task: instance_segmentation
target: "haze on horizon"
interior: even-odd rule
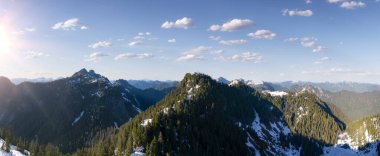
[[[185,73],[202,72],[215,78],[222,76],[231,79],[243,78],[249,80],[280,81],[303,81],[328,82],[346,81],[380,83],[380,35],[380,0],[374,0],[294,0],[278,1],[274,0],[232,1],[150,1],[146,0],[138,1],[115,0],[111,1],[92,1],[88,0],[78,1],[54,1],[44,0],[40,1],[0,0],[0,75],[11,78],[66,77],[83,68],[91,69],[111,79],[120,79],[181,80]]]

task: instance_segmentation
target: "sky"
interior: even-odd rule
[[[0,0],[0,75],[10,78],[32,78],[45,77],[49,78],[66,77],[83,68],[91,69],[111,79],[120,79],[181,80],[186,73],[201,72],[216,78],[222,76],[228,79],[242,78],[247,80],[284,81],[298,81],[333,82],[348,81],[374,83],[380,83],[380,0],[206,0],[137,0],[23,0]]]

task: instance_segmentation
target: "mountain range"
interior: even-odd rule
[[[41,83],[25,82],[18,85],[13,85],[10,80],[3,77],[0,80],[0,116],[0,128],[9,129],[16,135],[31,140],[35,139],[44,144],[51,143],[57,145],[61,150],[67,152],[72,151],[87,144],[90,139],[98,132],[109,127],[118,127],[161,99],[166,94],[156,90],[141,90],[129,85],[127,81],[123,80],[118,80],[112,83],[105,77],[98,74],[91,70],[83,69],[69,77],[45,83]]]
[[[107,155],[379,155],[380,151],[380,121],[376,91],[367,88],[354,91],[333,90],[320,85],[306,84],[284,84],[238,80],[229,81],[223,78],[213,79],[209,76],[201,73],[186,74],[181,82],[139,81],[121,80],[111,81],[91,70],[82,69],[69,77],[43,83],[24,82],[16,85],[4,77],[0,77],[0,128],[9,133],[0,133],[3,142],[12,143],[21,149],[27,149],[21,154],[44,155]],[[6,146],[2,153],[11,153],[12,146]],[[368,108],[361,108],[360,102],[369,103]],[[360,112],[353,115],[346,112]],[[370,99],[356,101],[353,99]]]

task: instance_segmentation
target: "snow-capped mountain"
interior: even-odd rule
[[[29,140],[35,139],[44,144],[52,143],[60,148],[64,153],[68,152],[73,155],[223,155],[346,155],[379,155],[380,122],[380,116],[372,116],[353,122],[347,120],[345,114],[334,103],[326,102],[324,98],[331,98],[332,93],[321,88],[313,86],[296,86],[291,89],[281,90],[276,90],[272,83],[249,81],[241,79],[231,81],[227,84],[213,79],[207,75],[199,73],[187,74],[174,90],[166,91],[155,90],[151,88],[142,90],[131,85],[125,80],[110,81],[105,77],[94,72],[83,69],[70,77],[46,83],[23,83],[19,85],[15,85],[5,78],[0,78],[0,115],[0,127],[10,128],[17,136],[21,136]],[[7,155],[12,151],[2,150]]]
[[[289,89],[295,86],[312,86],[320,88],[331,92],[348,91],[356,92],[360,93],[365,92],[380,91],[380,85],[376,84],[365,83],[349,82],[334,82],[336,83],[330,82],[316,82],[298,81],[284,81],[286,82],[272,83],[281,86],[285,88],[289,88]]]
[[[218,79],[217,77],[217,81],[224,84],[229,84],[230,82],[230,81],[223,77],[219,77]]]
[[[119,133],[110,138],[116,139],[99,141],[99,147],[105,143],[111,141],[111,151],[122,154],[143,154],[150,155],[156,153],[165,153],[171,155],[183,154],[188,155],[313,155],[331,154],[340,149],[335,145],[339,143],[339,134],[345,133],[347,126],[341,119],[338,107],[323,101],[310,90],[304,90],[299,92],[281,91],[257,90],[249,86],[242,80],[234,80],[227,84],[220,83],[203,74],[196,73],[186,75],[177,88],[162,101],[153,107],[137,116],[121,128]],[[360,148],[358,153],[365,153],[366,148]],[[84,152],[91,152],[97,148],[88,148]]]
[[[166,93],[157,94],[154,98],[143,94],[150,93],[136,88],[121,80],[113,83],[103,76],[98,74],[91,70],[82,69],[69,77],[46,83],[38,83],[24,82],[19,85],[15,85],[5,78],[1,78],[0,83],[0,127],[11,129],[15,135],[23,137],[27,139],[38,139],[41,144],[52,143],[58,146],[63,151],[72,151],[87,144],[98,132],[110,127],[118,127],[161,99]]]

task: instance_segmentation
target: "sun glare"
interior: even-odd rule
[[[10,50],[11,45],[9,35],[9,33],[4,27],[0,26],[0,54],[4,54],[9,52]]]

